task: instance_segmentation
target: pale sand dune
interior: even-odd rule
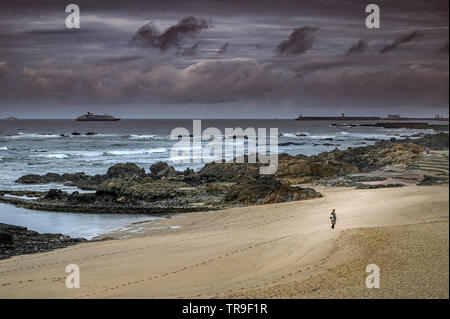
[[[394,297],[449,298],[449,240],[448,236],[449,190],[448,185],[364,190],[345,188],[320,189],[326,197],[314,200],[178,215],[172,219],[138,224],[131,229],[113,234],[115,238],[132,235],[132,238],[84,244],[42,254],[19,256],[0,262],[0,298],[142,298],[277,297],[281,298],[328,297]],[[365,265],[375,263],[381,267],[381,288],[369,290],[365,286]],[[71,263],[80,265],[81,274],[81,289],[67,289],[65,285],[65,267]],[[336,230],[330,230],[329,212],[336,208],[338,218]],[[179,229],[160,228],[174,225],[183,227]]]

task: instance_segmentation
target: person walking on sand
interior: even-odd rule
[[[334,229],[336,222],[337,219],[335,209],[332,210],[334,211],[332,211],[330,216],[331,224],[331,228]]]

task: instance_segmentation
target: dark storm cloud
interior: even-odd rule
[[[399,45],[410,42],[417,38],[419,35],[418,30],[414,30],[414,31],[406,35],[401,36],[395,39],[389,44],[385,45],[379,52],[379,54],[383,54],[387,52],[395,50]]]
[[[31,100],[38,96],[48,98],[74,99],[78,101],[93,100],[104,102],[143,101],[195,102],[210,103],[233,101],[244,99],[262,99],[268,95],[275,97],[280,93],[292,92],[294,88],[299,82],[274,71],[269,64],[250,59],[230,59],[217,61],[201,61],[182,69],[176,68],[171,65],[156,66],[148,69],[124,67],[118,65],[114,67],[92,64],[83,64],[61,65],[49,60],[41,62],[32,67],[26,68],[21,75],[21,82]]]
[[[199,61],[185,68],[176,68],[171,65],[156,66],[146,69],[117,65],[113,67],[91,64],[74,64],[70,66],[59,65],[51,61],[45,61],[24,70],[21,75],[22,88],[27,92],[27,97],[32,101],[35,97],[83,102],[95,100],[99,103],[145,102],[158,103],[218,103],[242,101],[271,101],[276,104],[286,100],[279,97],[286,96],[293,102],[310,104],[327,103],[340,107],[346,105],[395,107],[407,105],[414,106],[426,105],[430,107],[445,105],[448,101],[448,70],[416,65],[378,69],[356,69],[350,64],[338,63],[328,68],[303,68],[300,72],[280,73],[275,64],[261,62],[254,59],[227,59],[219,60]]]
[[[8,73],[8,68],[6,63],[5,62],[1,62],[0,60],[0,78]]]
[[[136,55],[134,56],[125,56],[110,58],[103,59],[103,60],[98,62],[98,64],[105,65],[107,66],[122,63],[126,63],[132,61],[140,60],[146,58],[143,56]]]
[[[359,54],[363,53],[366,51],[367,47],[367,42],[363,40],[360,40],[356,43],[350,48],[349,49],[346,54],[348,55]]]
[[[291,55],[295,55],[303,53],[308,50],[312,48],[314,38],[313,34],[318,28],[307,26],[303,27],[294,29],[287,40],[284,41],[279,44],[276,49],[279,54]]]
[[[184,37],[192,36],[209,27],[208,23],[206,20],[193,17],[186,17],[181,20],[175,25],[170,27],[164,32],[160,34],[153,22],[151,22],[141,27],[133,37],[131,43],[139,46],[159,48],[160,50],[165,51],[170,48],[178,46]]]
[[[447,44],[443,44],[438,50],[439,53],[447,53],[448,55],[449,51],[449,43],[445,43]]]
[[[448,106],[448,33],[448,0],[406,0],[392,1],[380,0],[382,29],[368,30],[364,25],[366,0],[331,1],[265,0],[190,1],[174,0],[158,1],[132,0],[76,0],[81,9],[81,30],[68,30],[64,27],[65,5],[59,0],[17,0],[0,2],[0,117],[4,109],[14,110],[21,103],[30,105],[77,105],[74,114],[84,105],[118,108],[120,103],[133,113],[135,104],[159,106],[176,103],[185,110],[199,110],[202,104],[224,113],[223,107],[213,103],[223,103],[238,110],[244,105],[256,115],[261,105],[271,105],[273,111],[266,116],[276,116],[280,105],[290,105],[294,115],[300,107],[309,108],[326,105],[343,113],[348,105],[358,106],[361,113],[373,114],[374,106],[390,108],[415,106],[415,110],[426,113],[431,105],[445,110]],[[419,30],[421,37],[420,45],[404,45],[409,50],[399,50],[403,45],[415,40],[417,35],[410,30]],[[182,17],[198,17],[182,21]],[[376,54],[390,51],[396,54]],[[214,20],[214,29],[208,22]],[[394,40],[393,34],[402,36]]]
[[[199,45],[200,47],[199,42],[195,42],[192,46],[185,49],[183,49],[177,53],[178,55],[185,56],[193,56],[197,54],[198,53]]]

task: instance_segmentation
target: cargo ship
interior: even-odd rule
[[[81,116],[76,119],[76,121],[119,121],[120,119],[121,118],[116,118],[112,116],[107,114],[101,115],[97,115],[93,113],[89,112],[88,113]]]

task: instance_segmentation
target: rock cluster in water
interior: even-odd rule
[[[36,200],[28,200],[0,197],[0,199],[26,208],[46,210],[85,212],[140,213],[168,213],[218,209],[240,205],[250,205],[283,202],[321,197],[320,193],[311,188],[292,186],[308,182],[313,182],[331,177],[344,177],[350,174],[369,172],[390,165],[407,167],[420,158],[425,151],[425,147],[448,148],[448,134],[442,133],[411,140],[401,140],[381,141],[369,146],[330,151],[311,156],[280,154],[277,173],[270,176],[259,175],[259,164],[209,163],[196,172],[189,168],[181,173],[163,161],[152,165],[149,172],[133,163],[122,163],[111,166],[104,175],[89,176],[84,173],[66,174],[26,175],[16,181],[23,184],[61,183],[87,190],[95,190],[95,193],[82,193],[76,192],[69,194],[60,190],[51,190]],[[357,182],[346,180],[346,185],[350,182],[358,186]]]

